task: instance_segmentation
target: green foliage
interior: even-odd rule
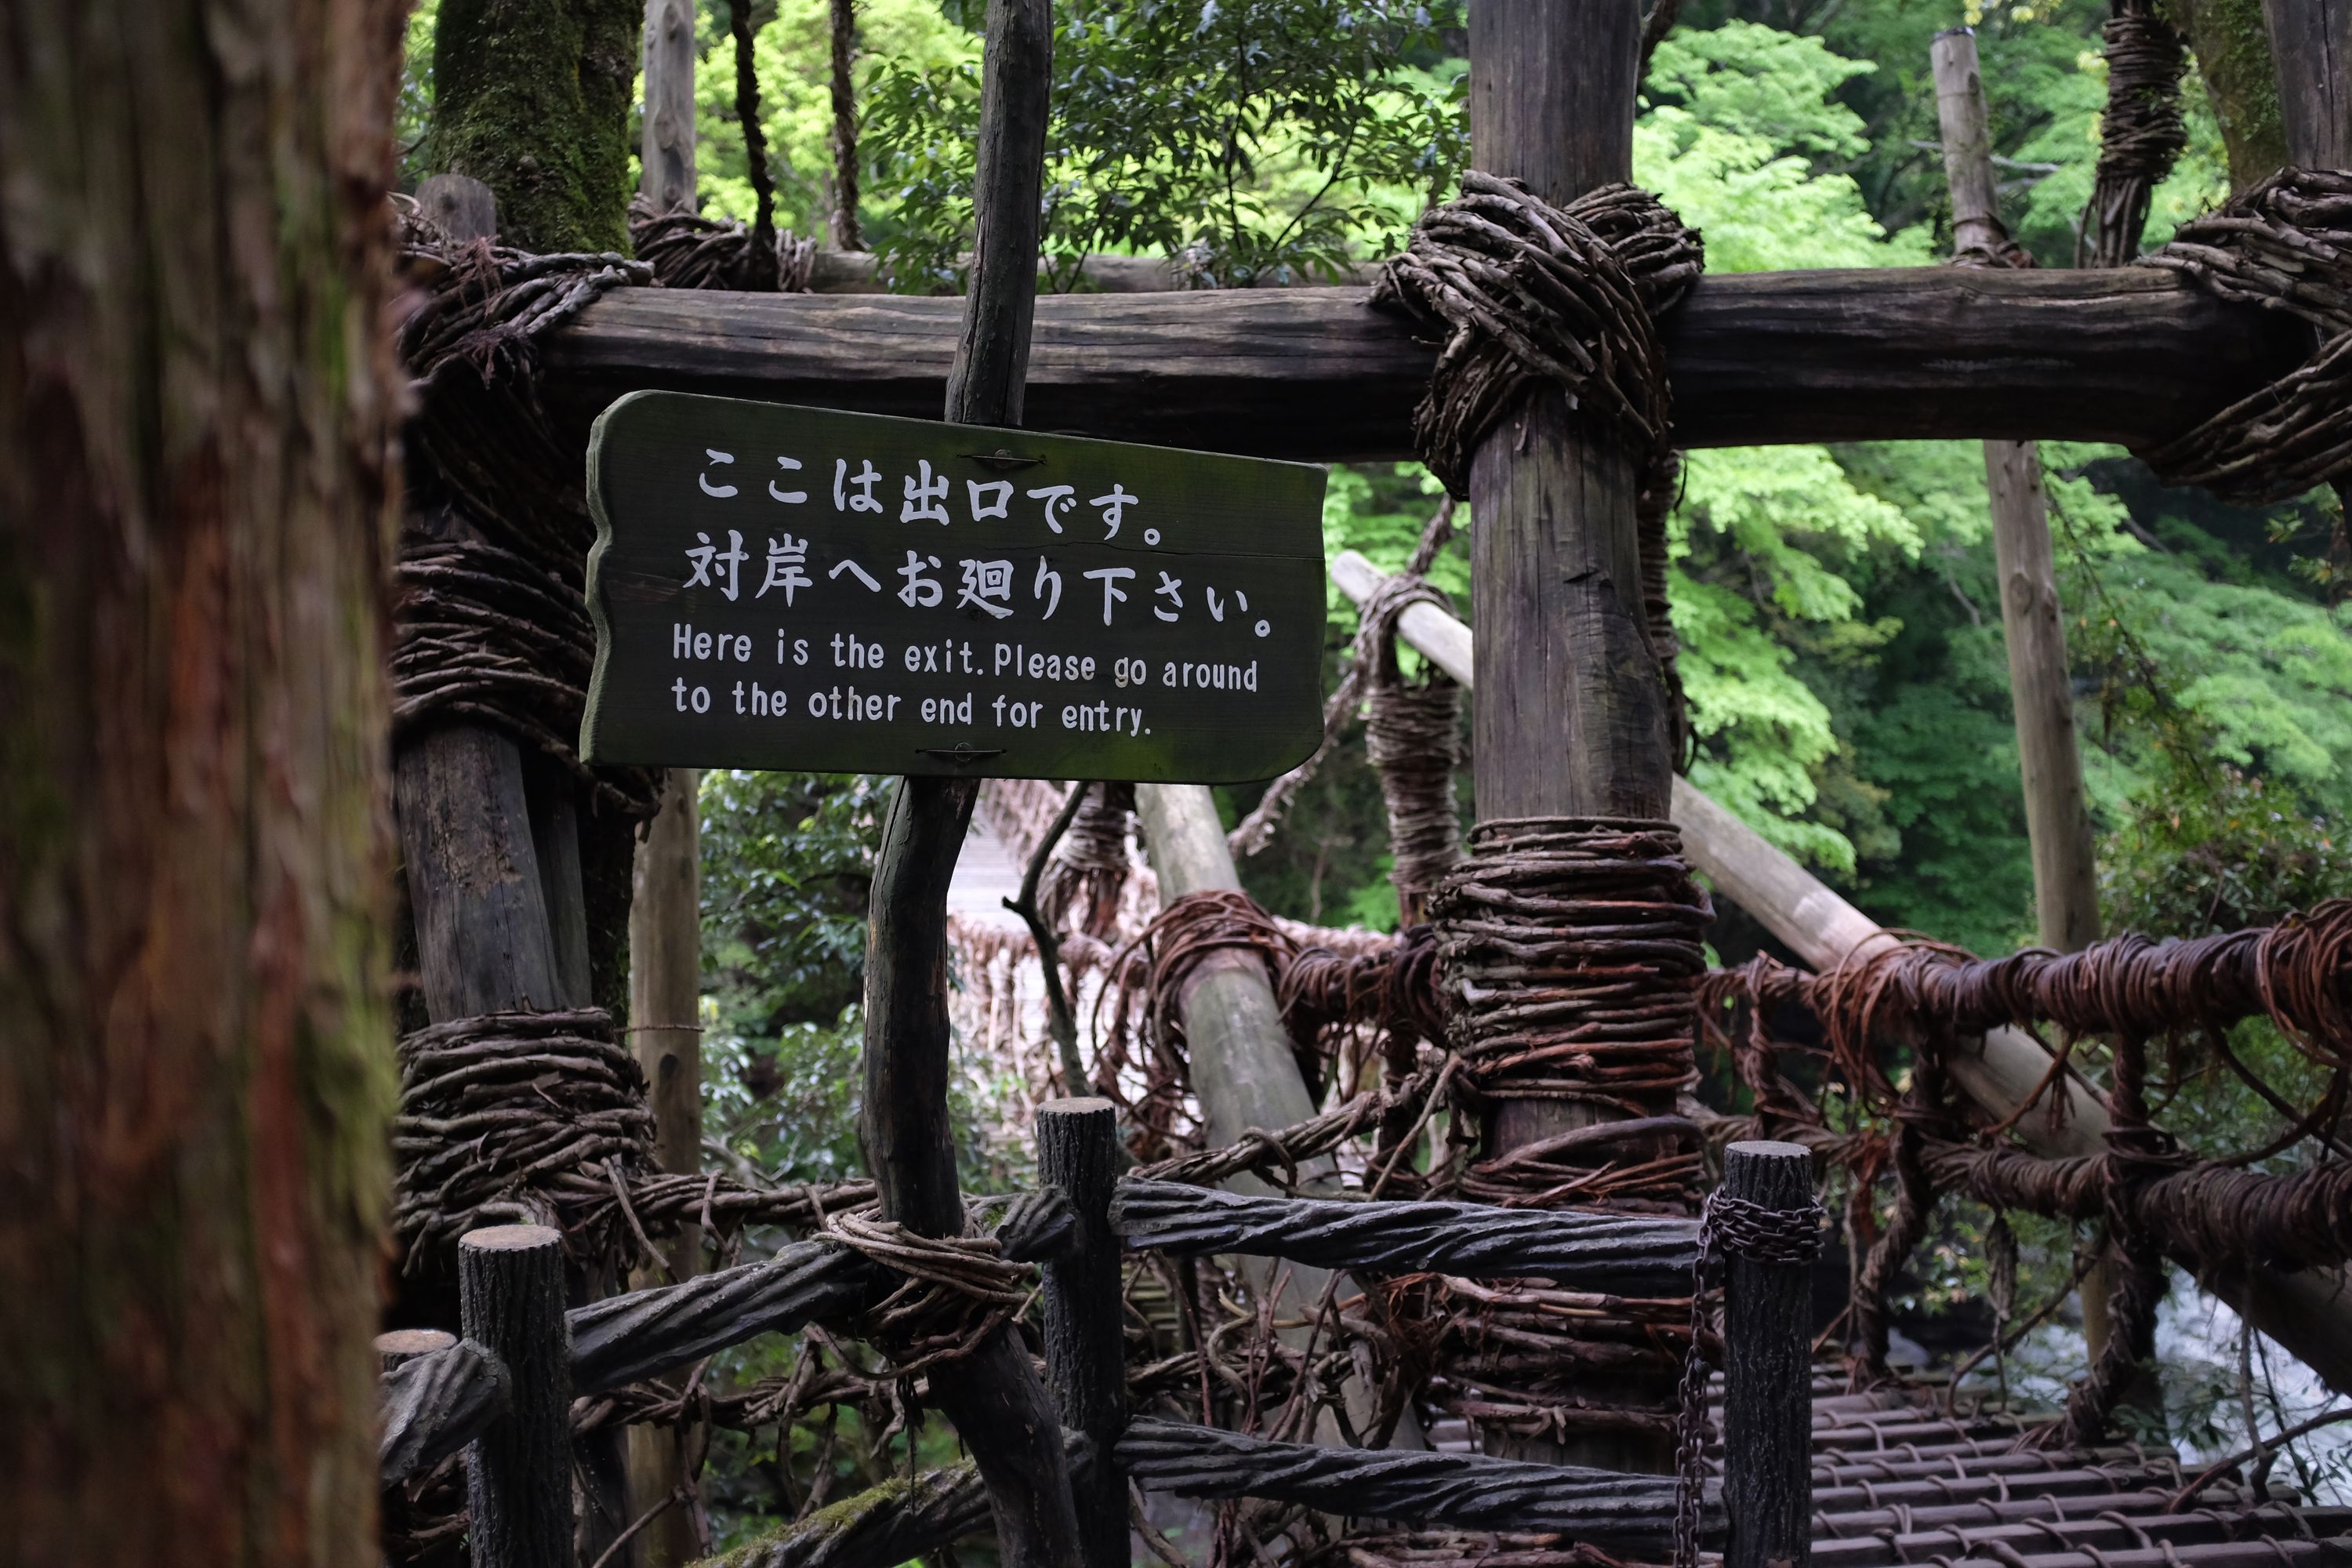
[[[1424,198],[1453,180],[1464,151],[1460,68],[1436,67],[1437,21],[1425,7],[1383,0],[1205,0],[1199,5],[1082,0],[1055,8],[1054,118],[1048,132],[1044,247],[1056,289],[1071,288],[1086,254],[1105,251],[1171,256],[1217,287],[1328,274],[1359,255],[1391,248]],[[979,62],[971,57],[950,63],[890,60],[875,76],[868,129],[895,206],[894,229],[880,246],[901,287],[928,288],[953,280],[970,240],[971,163],[979,106]]]

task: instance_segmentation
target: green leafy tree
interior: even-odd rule
[[[1460,68],[1440,64],[1438,19],[1427,7],[1381,0],[1205,0],[1201,5],[1082,0],[1055,7],[1054,120],[1048,132],[1044,247],[1057,289],[1073,286],[1085,255],[1101,250],[1171,257],[1215,287],[1285,281],[1333,272],[1357,258],[1391,248],[1427,196],[1452,183],[1465,150]],[[902,287],[927,288],[952,280],[970,241],[972,158],[981,79],[974,56],[946,66],[893,59],[877,71],[869,122],[885,187],[896,192],[895,228],[879,246]]]

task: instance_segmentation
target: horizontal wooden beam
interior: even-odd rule
[[[1319,1268],[1443,1272],[1464,1277],[1536,1277],[1588,1291],[1658,1298],[1687,1295],[1696,1258],[1696,1221],[1567,1210],[1543,1211],[1440,1202],[1337,1201],[1248,1195],[1174,1183],[1128,1178],[1118,1184],[1111,1205],[1111,1226],[1130,1249],[1156,1249],[1184,1257],[1224,1253],[1278,1258]]]
[[[1703,280],[1666,324],[1679,443],[1695,447],[1931,437],[2061,438],[2146,444],[2179,432],[2293,363],[2301,353],[2294,322],[2218,300],[2153,269],[1992,273],[1934,268],[1716,276]],[[1409,458],[1410,423],[1434,357],[1397,316],[1371,309],[1362,288],[1046,296],[1039,300],[1028,384],[1028,426],[1044,430],[1310,461]],[[576,414],[592,414],[625,390],[650,386],[933,418],[958,331],[959,300],[874,295],[759,295],[643,289],[613,291],[545,344],[555,395]]]

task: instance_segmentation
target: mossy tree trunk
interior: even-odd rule
[[[2169,18],[2189,46],[2221,127],[2228,156],[2231,188],[2242,191],[2285,163],[2287,153],[2280,110],[2277,73],[2265,26],[2263,0],[2163,0]]]
[[[375,1560],[375,1387],[391,1095],[383,653],[394,375],[383,325],[393,99],[404,5],[394,0],[19,0],[0,19],[0,1503],[9,1562],[338,1565]]]
[[[629,251],[625,213],[631,186],[628,122],[638,61],[643,0],[442,0],[435,37],[433,160],[436,169],[481,179],[495,193],[504,242],[532,251]]]

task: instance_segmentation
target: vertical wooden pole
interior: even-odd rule
[[[2263,11],[2277,69],[2281,113],[2289,163],[2309,169],[2352,169],[2352,0],[2264,0]]]
[[[1811,1279],[1807,1265],[1757,1262],[1735,1255],[1727,1260],[1725,1282],[1725,1500],[1730,1525],[1724,1568],[1803,1568],[1809,1559],[1811,1521]],[[1814,1205],[1811,1157],[1801,1144],[1756,1141],[1731,1143],[1725,1152],[1723,1189],[1727,1195],[1780,1212],[1805,1212]]]
[[[693,211],[697,204],[697,132],[695,106],[696,33],[692,0],[646,0],[642,48],[645,99],[640,147],[641,171],[639,192],[657,212]]]
[[[1612,432],[1581,420],[1557,387],[1535,394],[1488,436],[1472,460],[1473,565],[1477,626],[1473,733],[1476,814],[1483,820],[1538,816],[1667,817],[1673,774],[1664,685],[1645,620],[1635,508],[1640,457]],[[1477,0],[1470,11],[1472,163],[1484,172],[1519,180],[1547,201],[1562,205],[1603,184],[1629,180],[1642,27],[1641,0]],[[1498,1153],[1614,1114],[1582,1102],[1500,1098],[1486,1129],[1488,1153]],[[1653,1472],[1670,1468],[1672,1443],[1666,1435],[1607,1434],[1567,1442],[1513,1444],[1523,1456]],[[1663,1403],[1670,1377],[1592,1378],[1589,1399]]]
[[[2075,952],[2099,937],[2095,843],[2087,809],[2063,627],[2038,448],[2035,442],[1987,441],[1984,453],[2034,879],[2039,941],[2061,952]],[[1999,217],[1987,114],[1973,31],[1963,26],[1937,35],[1930,50],[1957,247],[1999,252],[2011,242]]]
[[[570,1347],[562,1236],[551,1227],[509,1225],[469,1232],[458,1243],[461,1316],[465,1335],[496,1353],[511,1376],[510,1410],[470,1446],[467,1452],[469,1535],[473,1568],[575,1568],[572,1489]]]
[[[1094,1447],[1089,1472],[1075,1485],[1081,1552],[1087,1568],[1125,1568],[1130,1559],[1127,1479],[1115,1464],[1113,1447],[1127,1420],[1124,1317],[1118,1239],[1109,1226],[1108,1207],[1121,1163],[1114,1105],[1105,1099],[1061,1099],[1040,1106],[1036,1119],[1040,1180],[1066,1193],[1078,1219],[1073,1249],[1042,1268],[1045,1360],[1064,1426],[1083,1432]]]
[[[884,1216],[932,1236],[960,1234],[964,1226],[948,1109],[946,889],[977,797],[976,780],[911,776],[899,781],[885,828],[871,891],[865,1046],[866,1100],[860,1132]],[[981,126],[976,152],[974,266],[946,397],[945,418],[965,424],[1019,425],[1034,309],[1052,50],[1051,0],[990,0],[985,27]],[[1080,1568],[1078,1525],[1057,1416],[1018,1339],[1001,1329],[968,1355],[933,1369],[931,1393],[970,1448],[987,1483],[1002,1560],[1011,1568]]]
[[[698,770],[670,769],[660,809],[635,850],[630,922],[630,1035],[634,1054],[646,1075],[656,1131],[656,1160],[665,1173],[692,1174],[701,1170]],[[701,1440],[694,1427],[640,1426],[628,1429],[631,1519],[657,1505],[687,1479],[685,1458]],[[634,1546],[642,1568],[672,1568],[699,1556],[701,1544],[691,1511],[675,1507],[636,1536]],[[682,1224],[663,1248],[671,1273],[681,1279],[700,1272],[704,1240],[698,1225]],[[659,1279],[642,1278],[639,1285],[660,1284]]]
[[[829,241],[835,249],[848,251],[862,250],[865,247],[858,210],[860,197],[859,136],[853,71],[855,49],[855,0],[829,0],[830,45],[831,140],[834,163],[835,201],[829,225]]]

